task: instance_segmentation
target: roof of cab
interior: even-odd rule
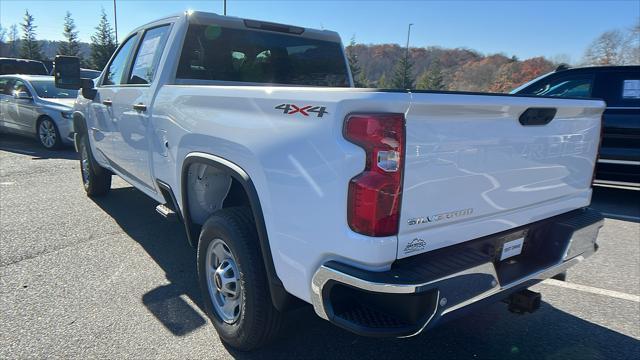
[[[249,29],[246,25],[247,22],[251,22],[300,29],[303,31],[299,34],[291,34],[303,37],[335,42],[341,42],[341,38],[337,32],[328,30],[322,30],[302,27],[259,20],[248,19],[230,16],[225,16],[214,13],[188,10],[182,13],[174,14],[148,23],[133,30],[130,34],[134,33],[151,26],[155,26],[164,21],[176,20],[180,18],[185,18],[189,23],[212,24],[216,24],[228,27],[236,28]],[[268,31],[270,30],[252,28],[252,30],[263,31]]]

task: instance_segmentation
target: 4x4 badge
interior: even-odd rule
[[[317,117],[323,117],[324,114],[328,114],[326,107],[322,106],[314,106],[312,105],[300,106],[292,104],[281,104],[277,106],[276,105],[275,109],[282,110],[284,114],[289,115],[300,114],[304,116],[308,116],[312,113],[315,113]]]

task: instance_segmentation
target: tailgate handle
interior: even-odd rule
[[[521,114],[519,118],[519,122],[524,126],[545,125],[552,121],[558,109],[554,108],[529,108]]]

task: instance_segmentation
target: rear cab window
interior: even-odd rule
[[[302,35],[247,29],[228,28],[216,25],[190,24],[185,39],[176,75],[176,79],[205,80],[254,84],[273,84],[303,86],[338,87],[349,87],[349,79],[341,44],[337,42],[307,38]]]

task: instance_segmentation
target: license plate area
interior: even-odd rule
[[[521,237],[503,243],[502,248],[499,259],[499,261],[503,261],[521,254],[524,244],[525,237]]]
[[[505,234],[494,240],[495,248],[493,259],[496,264],[500,263],[513,258],[519,255],[523,254],[528,242],[528,229],[523,229],[521,230]]]

